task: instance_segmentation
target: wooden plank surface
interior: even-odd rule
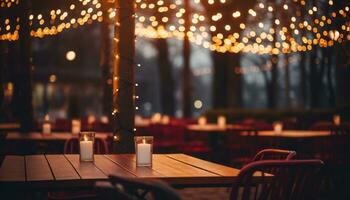
[[[2,164],[0,168],[0,181],[10,181],[10,182],[14,181],[19,182],[23,182],[26,180],[25,175],[25,161],[23,156],[6,156],[4,159]]]
[[[13,130],[20,129],[20,124],[18,123],[0,123],[0,130]]]
[[[26,175],[27,181],[47,181],[54,180],[50,167],[44,155],[31,155],[29,156],[25,156],[26,168]]]
[[[55,179],[56,180],[73,180],[80,179],[80,177],[68,160],[66,158],[64,155],[46,155],[46,158],[50,166]]]
[[[80,162],[79,155],[74,154],[66,154],[65,157],[67,158],[81,178],[82,179],[107,179],[107,175],[106,175],[99,169],[95,166],[93,162]]]
[[[218,175],[187,164],[180,162],[165,155],[161,155],[157,154],[159,155],[153,155],[153,166],[152,168],[167,177],[205,177],[218,176]]]
[[[183,154],[167,154],[168,157],[178,161],[181,162],[188,164],[215,174],[217,174],[221,176],[228,176],[230,177],[237,176],[240,170],[218,164],[203,160],[193,157]]]
[[[247,131],[255,130],[251,127],[237,124],[228,124],[225,126],[220,126],[216,124],[208,124],[204,125],[194,124],[190,124],[192,125],[187,125],[187,130],[197,133],[230,133],[226,131],[244,131],[249,130]]]
[[[331,136],[331,131],[319,131],[301,130],[285,130],[280,133],[276,133],[275,131],[260,131],[258,132],[258,136],[267,137],[277,137],[294,138],[307,138],[320,137],[324,137]]]
[[[6,140],[30,140],[49,141],[53,141],[57,140],[60,141],[64,141],[74,137],[78,137],[78,135],[69,133],[67,132],[55,133],[47,134],[43,134],[39,132],[24,133],[16,132],[9,132],[6,136]],[[112,133],[104,133],[100,132],[102,133],[97,133],[96,132],[95,137],[103,139],[107,139],[107,137],[112,135]]]
[[[129,172],[138,177],[164,177],[164,175],[163,175],[149,167],[136,167],[136,163],[135,156],[134,154],[126,154],[122,155],[118,154],[120,155],[106,155],[106,157],[115,163],[122,167]]]
[[[94,163],[97,168],[98,168],[105,173],[103,174],[109,175],[113,175],[130,177],[134,177],[136,176],[126,170],[122,167],[118,165],[103,155],[95,155],[95,161]]]
[[[79,155],[42,155],[24,156],[6,156],[3,164],[0,169],[0,185],[9,186],[8,183],[18,183],[24,186],[39,188],[67,188],[92,186],[96,180],[106,180],[109,174],[142,178],[143,179],[154,178],[163,180],[174,186],[184,187],[225,186],[230,186],[238,174],[239,170],[206,161],[182,154],[153,154],[153,167],[136,167],[135,154],[127,154],[119,155],[95,155],[95,162],[80,162]]]

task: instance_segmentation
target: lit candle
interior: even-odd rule
[[[166,115],[165,114],[162,118],[162,124],[165,125],[169,124],[170,120],[170,117]]]
[[[72,127],[71,132],[74,134],[79,134],[81,130],[81,124],[80,120],[72,120]]]
[[[83,161],[93,161],[93,141],[89,141],[86,135],[84,135],[84,140],[80,141],[80,160]]]
[[[161,119],[162,117],[160,113],[155,113],[151,118],[151,123],[156,124],[161,122]]]
[[[150,166],[151,164],[151,153],[152,155],[151,148],[151,144],[146,143],[146,140],[144,139],[142,139],[142,143],[137,144],[137,162],[139,166]]]
[[[283,129],[283,124],[280,122],[275,122],[274,125],[274,129],[275,133],[279,134],[282,133]]]
[[[207,120],[206,117],[203,116],[198,118],[198,124],[202,126],[203,126],[207,124]]]
[[[333,117],[333,121],[335,125],[339,126],[341,123],[341,119],[340,115],[334,115]]]
[[[43,123],[42,129],[42,133],[45,134],[51,134],[51,124],[48,122],[44,122],[46,123]]]
[[[217,119],[217,123],[219,127],[226,127],[226,117],[224,116],[219,116]]]

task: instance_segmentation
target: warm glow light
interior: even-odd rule
[[[52,74],[51,76],[50,74],[49,80],[51,83],[55,83],[57,79],[56,75]]]
[[[71,50],[72,51],[68,51],[66,54],[66,58],[68,61],[72,61],[75,60],[76,56],[76,53],[75,52]]]
[[[194,103],[194,107],[197,109],[201,109],[203,105],[202,101],[200,100],[196,100]]]

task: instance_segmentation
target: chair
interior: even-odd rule
[[[258,200],[275,200],[279,199],[288,200],[315,200],[320,189],[320,182],[322,178],[322,170],[324,163],[320,160],[266,160],[264,161],[259,161],[253,162],[243,167],[240,172],[237,179],[233,184],[230,196],[230,200],[249,200],[253,199]],[[257,179],[256,176],[253,180],[253,175],[258,176],[256,175],[262,176]]]
[[[268,160],[290,160],[297,155],[295,151],[284,150],[278,149],[264,149],[260,151],[254,156],[253,161]]]
[[[108,200],[116,199],[131,200],[142,200],[146,199],[150,197],[155,200],[179,200],[181,199],[175,190],[163,182],[158,180],[146,179],[148,180],[142,180],[134,178],[121,177],[117,176],[110,176],[110,182],[96,182],[95,186],[100,198]]]

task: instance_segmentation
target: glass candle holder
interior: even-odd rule
[[[283,123],[278,121],[279,122],[274,122],[273,126],[275,133],[279,134],[282,133],[283,129]]]
[[[333,121],[335,125],[339,126],[341,123],[341,119],[340,115],[334,115],[333,117]]]
[[[161,120],[161,123],[164,125],[168,125],[170,122],[170,117],[166,115],[164,115]]]
[[[43,124],[42,125],[42,133],[45,134],[51,134],[51,126],[50,119],[49,115],[45,115]]]
[[[207,124],[207,120],[206,117],[202,116],[198,118],[198,124],[201,126],[203,126]]]
[[[50,122],[44,122],[42,126],[42,133],[45,134],[51,134],[51,126]]]
[[[77,119],[73,119],[72,121],[72,125],[71,130],[72,134],[79,134],[81,131],[81,121]]]
[[[161,121],[162,115],[159,113],[155,113],[151,118],[151,123],[156,124],[160,123]]]
[[[217,122],[218,126],[224,128],[222,127],[226,127],[226,117],[224,116],[220,116],[217,118]]]
[[[134,137],[136,156],[136,164],[138,167],[141,166],[152,166],[152,162],[153,146],[153,136],[136,136]]]
[[[95,133],[93,132],[82,132],[79,134],[79,138],[80,156],[80,161],[87,162],[85,161],[90,161],[90,162],[94,161],[94,147]]]

